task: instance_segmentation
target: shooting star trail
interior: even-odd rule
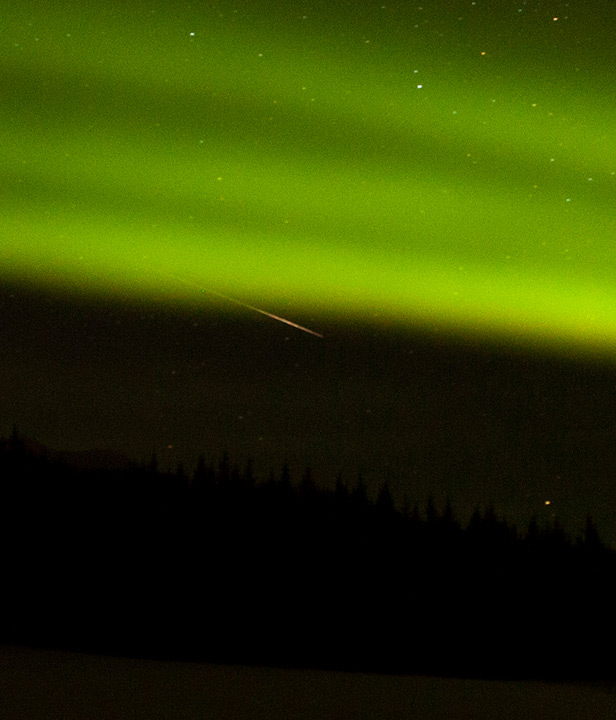
[[[215,291],[206,289],[193,283],[173,275],[168,276],[178,281],[194,287],[199,287],[202,293],[206,293],[250,310],[261,314],[288,325],[294,328],[310,334],[316,337],[323,339],[324,335],[292,321],[255,306],[253,306],[231,297]]]
[[[214,291],[202,288],[200,292],[210,294],[245,308],[256,312],[286,324],[297,329],[305,332],[320,338],[324,338],[324,335],[292,321],[274,314],[267,311],[222,294]]]

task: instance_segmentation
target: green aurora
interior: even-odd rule
[[[193,303],[201,288],[228,295],[317,329],[335,319],[382,321],[498,339],[514,345],[612,352],[616,344],[616,281],[614,277],[616,210],[616,127],[613,121],[613,9],[601,10],[602,24],[577,3],[499,2],[377,3],[162,3],[42,3],[28,0],[3,5],[0,35],[0,114],[2,218],[0,241],[0,279],[88,296]],[[201,302],[221,304],[210,295],[199,294]]]

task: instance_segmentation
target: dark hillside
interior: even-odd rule
[[[339,482],[333,492],[318,489],[308,469],[297,483],[285,467],[280,475],[259,482],[248,463],[242,470],[224,454],[215,466],[202,461],[190,476],[180,467],[176,473],[159,472],[154,461],[149,467],[85,470],[29,451],[16,435],[0,444],[0,549],[2,594],[0,642],[149,657],[280,666],[483,677],[570,680],[614,679],[616,668],[610,652],[616,638],[613,610],[616,602],[616,557],[603,546],[590,517],[579,538],[570,539],[556,521],[550,527],[532,523],[523,533],[489,508],[476,510],[466,527],[460,525],[450,504],[439,510],[429,498],[424,512],[403,513],[395,508],[386,484],[374,503],[368,499],[361,478],[352,489]]]

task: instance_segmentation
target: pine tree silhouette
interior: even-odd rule
[[[287,465],[264,482],[255,477],[250,460],[242,473],[225,452],[216,466],[201,456],[190,480],[181,465],[176,472],[160,472],[156,462],[123,470],[79,470],[27,451],[16,433],[0,442],[0,565],[4,589],[0,604],[0,641],[41,643],[110,652],[231,662],[269,663],[397,672],[432,672],[506,677],[569,678],[616,676],[615,663],[604,654],[616,639],[613,607],[616,602],[616,555],[604,545],[590,516],[575,544],[557,519],[542,527],[533,518],[522,535],[491,506],[475,509],[465,528],[459,523],[449,498],[439,513],[432,495],[425,504],[425,516],[398,512],[386,482],[372,501],[361,475],[350,492],[339,475],[333,490],[322,488],[308,466],[296,485]]]

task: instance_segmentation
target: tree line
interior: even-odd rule
[[[476,509],[468,522],[462,525],[448,501],[440,509],[430,497],[423,508],[397,509],[386,483],[372,500],[361,477],[350,487],[338,477],[334,489],[323,489],[307,467],[298,479],[287,468],[258,479],[249,461],[241,468],[224,452],[215,463],[201,457],[194,471],[162,472],[155,461],[112,469],[79,469],[62,460],[32,451],[16,432],[0,444],[0,641],[157,658],[385,672],[563,680],[613,680],[616,663],[611,652],[615,638],[616,554],[604,545],[590,516],[576,539],[569,536],[556,519],[549,525],[533,520],[521,531],[490,507]]]

